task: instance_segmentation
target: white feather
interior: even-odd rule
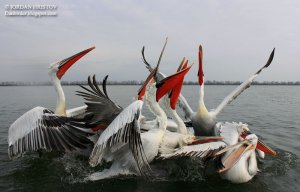
[[[103,131],[94,147],[94,148],[90,156],[90,161],[89,161],[91,166],[95,166],[101,162],[102,161],[104,149],[107,147],[112,147],[111,142],[108,142],[113,136],[115,134],[119,131],[124,131],[125,125],[134,121],[135,115],[141,111],[143,103],[143,101],[137,100],[124,109],[112,122],[107,128]]]
[[[8,133],[8,142],[9,146],[13,145],[17,140],[22,138],[31,132],[38,127],[38,120],[41,119],[42,115],[44,114],[43,111],[46,108],[40,107],[39,106],[30,110],[17,119],[10,127]]]
[[[73,117],[84,114],[86,112],[87,106],[85,105],[83,106],[82,106],[66,110],[66,116],[69,117]]]
[[[178,149],[173,153],[171,154],[167,154],[160,156],[160,158],[165,159],[169,158],[184,157],[192,157],[203,158],[208,156],[206,155],[213,155],[213,152],[223,148],[227,146],[226,145],[225,143],[221,141],[216,141],[218,142],[213,142],[195,145],[184,146]]]

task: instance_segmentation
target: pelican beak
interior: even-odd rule
[[[218,172],[221,173],[233,167],[240,159],[242,155],[248,151],[256,149],[255,148],[255,146],[247,140],[244,141],[239,143],[239,146],[230,153],[222,163],[223,163],[223,168],[219,169]]]
[[[182,80],[187,73],[189,71],[193,64],[191,64],[191,65],[184,69],[168,77],[167,77],[159,82],[156,83],[157,92],[156,93],[156,100],[157,102],[167,93],[177,84],[182,81]]]
[[[82,57],[92,50],[95,49],[95,46],[92,47],[81,52],[74,55],[63,60],[59,62],[58,71],[56,73],[57,78],[59,79],[63,78],[62,77],[69,68],[77,61]]]
[[[138,92],[138,100],[142,100],[143,96],[145,95],[146,89],[147,84],[152,80],[153,82],[153,77],[155,76],[157,71],[157,67],[155,68],[154,68],[147,78],[144,83],[140,88]]]
[[[204,77],[203,68],[203,52],[201,44],[199,47],[198,58],[199,65],[198,74],[198,82],[200,86],[202,86],[204,82],[204,78],[202,77]]]
[[[160,63],[166,46],[167,44],[168,39],[167,36],[162,50],[160,54],[158,62],[156,66],[152,71],[147,78],[145,82],[139,90],[138,93],[138,100],[142,100],[143,97],[146,91],[146,87],[149,82],[151,81],[153,83],[155,82],[157,78],[156,75],[159,68]],[[147,63],[147,65],[149,65],[144,56],[144,48],[143,46],[142,52],[142,56],[145,63]]]
[[[180,82],[175,85],[169,95],[170,101],[170,105],[173,110],[175,110],[178,99],[184,82],[184,77],[183,77]],[[182,70],[186,69],[188,64],[188,60],[186,60],[186,62],[184,57],[177,71],[178,73],[181,69]]]
[[[256,148],[262,151],[267,154],[275,156],[277,155],[277,152],[272,149],[272,148],[267,145],[260,139],[259,138],[257,144]],[[247,135],[252,134],[250,133],[252,132],[249,131],[245,132],[242,134],[241,135],[242,138],[245,139]]]
[[[262,151],[267,154],[269,154],[275,156],[277,155],[277,152],[272,149],[264,143],[259,139],[258,140],[257,146],[256,148]]]
[[[214,142],[219,141],[224,139],[224,137],[220,136],[210,136],[206,137],[202,136],[196,136],[195,135],[194,140],[190,145],[194,145],[206,143],[210,142]]]

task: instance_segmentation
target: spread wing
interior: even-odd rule
[[[214,157],[215,154],[220,150],[226,147],[226,145],[225,143],[221,141],[216,141],[218,142],[213,142],[201,144],[184,146],[180,148],[177,149],[174,153],[161,155],[159,158],[164,159],[170,159],[184,157],[194,157],[204,159],[206,159],[210,157]]]
[[[139,118],[141,113],[143,102],[139,100],[137,100],[124,109],[101,134],[90,156],[89,162],[91,166],[95,166],[102,162],[106,147],[107,148],[111,148],[121,143],[128,143],[131,151],[136,161],[141,174],[145,174],[146,172],[150,170],[143,148],[140,133]]]
[[[265,69],[271,64],[274,56],[275,49],[275,47],[270,55],[268,60],[266,64],[261,68],[253,75],[248,79],[245,81],[229,94],[219,105],[216,109],[211,112],[216,116],[222,111],[227,104],[229,104],[236,98],[244,91],[251,86],[252,83],[257,76]]]
[[[42,107],[36,107],[27,112],[15,121],[10,127],[8,133],[8,145],[9,143],[8,152],[9,158],[14,158],[26,152],[33,152],[38,150],[43,149],[47,151],[60,151],[67,152],[74,151],[87,148],[89,146],[93,144],[88,138],[89,134],[81,130],[81,129],[85,128],[85,123],[86,119],[78,119],[55,115],[52,111]]]
[[[95,74],[92,79],[89,75],[88,82],[90,88],[88,88],[81,86],[79,86],[85,90],[85,92],[81,91],[77,91],[77,95],[81,96],[86,100],[85,104],[87,105],[86,112],[88,114],[93,114],[93,118],[88,122],[89,125],[96,128],[93,130],[104,129],[114,120],[114,119],[122,110],[122,108],[112,101],[108,96],[106,89],[106,84],[108,76],[105,77],[102,84],[102,91],[98,86],[96,81]]]

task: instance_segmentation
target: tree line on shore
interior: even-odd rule
[[[45,82],[12,82],[6,81],[8,82],[0,82],[0,86],[46,86],[51,85],[53,84],[49,81]],[[266,81],[258,82],[260,81],[255,81],[251,84],[256,85],[300,85],[300,81]],[[143,84],[144,81],[131,80],[129,81],[108,81],[107,84],[110,85],[139,85]],[[213,80],[213,81],[208,80],[204,82],[207,85],[238,85],[242,83],[241,81],[217,81]],[[79,85],[88,85],[87,81],[61,81],[62,85],[68,86]],[[184,85],[198,85],[198,82],[192,81],[186,81],[185,80]],[[101,83],[103,82],[98,82],[99,85],[103,84]]]

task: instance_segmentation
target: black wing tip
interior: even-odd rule
[[[102,83],[102,88],[105,95],[107,99],[109,99],[106,88],[107,84],[108,75],[106,75],[103,80]]]
[[[105,81],[106,82],[108,78],[109,75],[106,75],[103,80],[103,83]]]
[[[145,46],[143,46],[141,51],[142,53],[143,54],[145,50]]]
[[[273,48],[273,49],[266,64],[264,67],[266,68],[267,67],[272,63],[274,56],[275,52],[275,48]]]
[[[151,66],[148,62],[145,57],[145,47],[144,45],[141,52],[142,54],[142,60],[144,64],[145,64],[147,69],[151,71],[150,72],[152,71],[152,67]]]

